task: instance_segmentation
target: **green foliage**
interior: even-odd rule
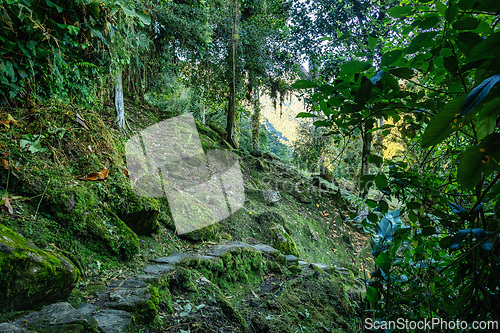
[[[499,34],[495,14],[500,8],[498,3],[489,2],[489,7],[474,1],[449,1],[447,5],[437,1],[403,1],[401,6],[381,9],[393,18],[388,20],[395,34],[382,45],[368,41],[369,53],[374,54],[377,47],[381,47],[380,57],[367,58],[359,49],[347,55],[353,57],[336,67],[334,82],[298,82],[294,87],[308,90],[308,97],[313,111],[298,117],[324,115],[328,121],[315,122],[315,126],[324,127],[336,134],[350,136],[382,119],[390,123],[379,128],[383,130],[396,126],[403,141],[409,149],[403,156],[376,161],[380,171],[365,178],[361,187],[366,191],[375,184],[383,200],[365,199],[368,212],[362,224],[375,235],[373,252],[376,266],[367,289],[367,299],[378,318],[387,319],[432,317],[470,319],[477,318],[494,318],[498,316],[498,276],[500,269],[498,238],[500,224],[497,210],[500,194],[498,183],[500,176],[500,145],[498,119],[499,90],[496,84],[499,80],[500,65],[498,48]],[[387,218],[388,202],[396,202],[401,222]]]

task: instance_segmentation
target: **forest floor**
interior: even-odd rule
[[[360,304],[364,297],[364,282],[371,267],[368,238],[347,219],[352,209],[345,190],[314,176],[307,176],[274,156],[255,157],[236,150],[244,182],[245,198],[243,207],[230,216],[202,232],[179,236],[176,232],[166,201],[138,201],[130,189],[130,184],[125,174],[124,144],[130,135],[115,128],[109,109],[100,113],[71,106],[58,105],[32,110],[10,110],[9,114],[17,122],[0,128],[2,157],[7,163],[0,175],[0,185],[7,187],[12,210],[3,205],[0,214],[0,223],[23,235],[40,248],[58,252],[72,260],[83,275],[67,300],[73,308],[85,308],[89,303],[103,310],[114,308],[102,300],[125,281],[134,281],[149,292],[141,299],[152,300],[144,307],[133,306],[126,309],[135,319],[128,329],[137,332],[221,332],[236,331],[315,332],[354,331],[361,326]],[[137,250],[129,256],[123,250],[123,240],[118,251],[113,240],[89,231],[92,226],[91,219],[104,220],[111,226],[117,215],[129,225],[128,217],[145,211],[144,206],[158,212],[154,232],[136,235]],[[190,258],[175,263],[172,269],[157,270],[154,278],[148,278],[148,271],[161,264],[153,261],[179,252],[195,255],[207,255],[219,246],[235,244],[245,242],[243,249],[229,250],[214,258]],[[129,128],[136,131],[156,123],[164,116],[152,106],[128,104]],[[197,123],[204,150],[228,149],[218,127]],[[27,315],[26,311],[1,314],[0,321],[13,321]],[[279,249],[276,255],[253,249],[255,244],[266,244]],[[103,170],[109,170],[104,179],[88,177]],[[21,140],[29,141],[27,148],[22,148]],[[67,212],[68,202],[77,207]],[[284,245],[279,242],[280,235],[287,239]]]

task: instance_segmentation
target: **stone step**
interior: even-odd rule
[[[289,263],[298,263],[298,257],[297,257],[293,255],[282,255],[286,258],[286,262]]]
[[[145,267],[142,269],[145,274],[154,275],[164,275],[174,270],[174,266],[166,264],[162,265],[149,265]]]
[[[225,245],[216,245],[211,248],[206,254],[209,256],[219,257],[223,254],[227,252],[230,252],[241,248],[245,248],[251,251],[257,251],[257,249],[253,246],[249,244],[243,242],[237,241],[233,242],[232,242]]]
[[[39,311],[33,312],[15,321],[14,324],[20,327],[26,327],[31,330],[47,332],[72,332],[76,327],[80,327],[85,332],[98,332],[98,325],[96,319],[91,316],[73,308],[68,302],[59,302],[47,306]]]
[[[280,251],[266,244],[257,244],[253,246],[258,249],[260,251],[264,253],[275,253]]]

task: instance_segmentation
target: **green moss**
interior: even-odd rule
[[[160,206],[157,200],[153,198],[143,197],[137,196],[133,191],[130,185],[130,182],[121,171],[116,170],[115,175],[111,177],[106,187],[105,199],[109,207],[110,211],[114,212],[120,219],[124,221],[126,225],[139,235],[150,235],[159,231],[159,227],[158,218],[160,210]]]
[[[356,326],[358,321],[357,314],[350,302],[340,281],[332,279],[327,275],[321,275],[317,277],[310,276],[292,280],[288,282],[284,285],[283,290],[276,299],[279,305],[280,311],[283,318],[291,327],[295,331],[301,327],[303,331],[312,331],[351,332],[356,331]]]
[[[262,282],[262,274],[265,268],[265,261],[262,255],[259,251],[251,250],[244,248],[239,248],[222,254],[220,258],[216,260],[202,260],[198,262],[191,262],[190,265],[211,281],[220,287],[229,290],[234,290],[240,287],[243,282],[251,286]]]
[[[271,228],[273,235],[273,247],[281,251],[282,253],[292,255],[299,257],[299,252],[297,247],[292,237],[288,234],[283,226],[278,224],[273,224]]]
[[[142,321],[147,322],[151,322],[155,319],[158,314],[159,299],[159,293],[157,288],[151,285],[149,287],[150,298],[145,302],[139,303],[133,311]]]
[[[14,232],[0,223],[0,245],[2,249],[0,253],[0,291],[3,296],[0,300],[0,312],[16,309],[32,308],[68,297],[80,274],[79,270],[74,267],[69,260],[61,255],[38,249],[29,245],[25,238]]]
[[[65,223],[70,230],[80,238],[92,239],[92,250],[108,253],[110,249],[115,255],[119,255],[125,259],[129,259],[139,252],[139,241],[137,235],[122,221],[114,215],[103,210],[103,205],[98,198],[91,185],[84,184],[80,186],[75,186],[68,188],[53,191],[50,196],[50,207],[55,217],[59,219],[61,223]],[[98,242],[94,242],[97,238]]]
[[[190,232],[182,235],[182,237],[192,240],[197,241],[211,241],[220,242],[220,236],[218,232],[218,227],[216,224],[212,224],[207,226]]]
[[[214,295],[217,302],[225,314],[233,320],[240,324],[242,328],[246,330],[247,328],[247,324],[245,320],[239,311],[234,307],[231,304],[222,293],[218,293]]]

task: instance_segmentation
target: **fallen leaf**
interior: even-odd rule
[[[4,201],[4,204],[10,214],[14,214],[13,209],[10,203],[10,199],[6,197],[2,197],[2,201]]]
[[[10,169],[9,162],[6,160],[2,158],[1,161],[1,163],[5,170],[9,170]]]
[[[20,126],[19,125],[18,121],[14,119],[11,115],[12,114],[8,114],[7,117],[7,121],[8,121],[12,124],[16,125]]]
[[[82,177],[78,177],[77,179],[84,180],[92,181],[101,180],[106,180],[109,174],[109,170],[105,168],[103,170],[102,168],[99,172],[91,173],[90,173]]]
[[[88,130],[89,128],[81,116],[77,113],[76,116],[76,122],[86,129]]]
[[[51,243],[48,245],[50,245],[56,249],[56,250],[60,251],[60,247],[59,249],[56,245],[55,247],[55,244]]]
[[[7,120],[0,120],[0,124],[6,126],[4,127],[10,128],[11,125],[19,125],[18,121],[13,118],[9,113],[7,116]]]
[[[129,178],[129,173],[127,169],[123,166],[120,166],[120,168],[123,172],[126,177]]]

